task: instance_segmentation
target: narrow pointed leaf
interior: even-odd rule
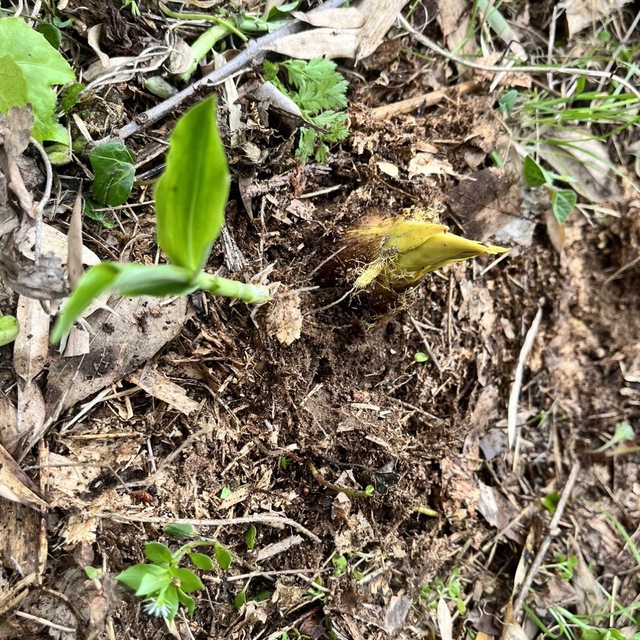
[[[177,596],[181,604],[186,607],[188,611],[190,616],[193,616],[195,609],[195,603],[194,599],[187,595],[183,590],[178,588],[177,591]]]
[[[50,341],[55,344],[61,340],[70,330],[75,322],[93,301],[103,293],[113,287],[119,275],[118,264],[106,262],[92,267],[83,275],[75,289],[66,302],[53,330]]]
[[[165,171],[159,180],[155,191],[158,244],[174,264],[190,270],[195,274],[205,267],[211,248],[219,233],[224,220],[224,210],[228,195],[230,178],[224,149],[217,130],[215,101],[210,98],[195,106],[179,120],[171,137]]]

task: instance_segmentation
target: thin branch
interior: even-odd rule
[[[558,526],[571,493],[577,479],[580,468],[580,464],[576,462],[573,467],[570,474],[558,503],[555,513],[548,527],[548,530],[530,567],[521,586],[518,596],[513,606],[513,618],[517,617],[523,605],[524,601],[544,559],[547,551],[553,539],[559,532]]]
[[[243,517],[224,519],[210,519],[205,520],[197,519],[180,519],[161,517],[154,517],[122,515],[105,512],[91,514],[96,517],[109,519],[118,522],[133,522],[145,524],[156,524],[169,525],[169,524],[198,526],[203,527],[215,527],[245,524],[254,524],[259,523],[278,527],[282,528],[288,526],[299,531],[304,534],[316,543],[320,543],[321,539],[312,532],[292,519],[271,515],[258,515]]]
[[[507,424],[508,438],[509,446],[513,447],[516,438],[517,428],[517,416],[519,400],[525,365],[530,351],[537,335],[542,317],[542,304],[541,304],[531,326],[527,332],[524,342],[519,355],[514,377],[514,381],[509,398]]]
[[[444,49],[424,35],[416,31],[403,16],[399,15],[398,20],[401,26],[409,32],[415,39],[428,48],[452,61],[470,68],[493,73],[538,73],[546,71],[551,71],[561,74],[603,79],[617,82],[622,85],[630,92],[640,99],[640,91],[629,81],[617,75],[602,71],[565,66],[560,66],[544,64],[540,65],[504,66],[485,65],[455,55]]]

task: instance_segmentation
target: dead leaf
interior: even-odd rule
[[[565,241],[565,231],[564,226],[559,224],[556,217],[551,209],[547,209],[545,212],[545,221],[547,234],[552,245],[556,252],[560,255],[562,255]]]
[[[79,281],[83,274],[83,250],[84,248],[82,240],[82,196],[80,191],[78,191],[74,205],[67,235],[68,244],[67,259],[67,270],[70,287],[74,288]]]
[[[86,355],[54,359],[50,366],[46,394],[46,419],[38,433],[34,433],[22,450],[22,457],[38,441],[43,434],[65,409],[121,379],[139,367],[180,332],[186,313],[187,298],[182,296],[168,302],[145,296],[133,299],[113,296],[109,301],[115,313],[102,309],[89,318],[94,334],[91,344],[91,352]]]
[[[430,153],[416,153],[409,163],[408,171],[409,179],[411,179],[418,175],[451,175],[462,180],[462,176],[456,173],[450,163],[446,160],[441,160],[434,158]]]
[[[572,0],[565,8],[565,14],[569,35],[571,37],[588,27],[600,22],[604,22],[608,16],[618,14],[622,8],[632,0]]]
[[[406,3],[406,0],[365,0],[355,4],[365,18],[365,23],[359,31],[357,45],[356,62],[371,55],[378,49],[388,31],[393,27],[398,15]]]
[[[187,416],[198,409],[200,404],[188,397],[184,389],[178,385],[172,382],[154,368],[144,367],[144,368],[129,375],[128,379],[150,395],[166,403],[173,408]]]
[[[187,72],[191,67],[195,60],[193,51],[189,45],[181,38],[177,36],[174,36],[174,40],[168,60],[165,66],[170,74],[177,75]]]
[[[48,360],[50,315],[43,310],[40,301],[20,295],[18,302],[16,316],[20,326],[20,331],[14,343],[13,361],[15,372],[28,383],[43,370]]]
[[[440,597],[437,605],[437,619],[441,640],[453,640],[452,629],[453,626],[451,614],[447,604],[443,597]]]
[[[385,612],[384,619],[384,627],[388,634],[392,635],[404,627],[406,618],[411,608],[411,600],[401,595],[393,595],[390,600]]]
[[[332,59],[337,58],[354,58],[356,54],[358,41],[358,31],[327,28],[317,28],[312,30],[285,36],[264,47],[268,50],[286,56],[306,60],[321,57]]]
[[[518,236],[522,241],[531,243],[535,224],[521,216],[521,194],[517,182],[506,169],[491,169],[475,171],[446,194],[448,202],[465,235],[483,242],[494,237],[496,241],[505,242],[504,233],[513,224],[524,225],[529,232]]]
[[[542,144],[538,146],[538,155],[560,175],[573,178],[570,186],[579,194],[593,203],[610,202],[619,198],[622,193],[617,183],[617,178],[612,170],[607,147],[585,130],[567,128],[563,129],[541,129],[540,134],[544,140],[546,138],[555,140],[554,145]]]
[[[9,454],[4,447],[0,446],[0,496],[12,501],[34,509],[46,511],[49,505],[38,495],[38,489],[18,464]]]
[[[318,11],[311,11],[307,13],[295,11],[291,13],[292,17],[316,27],[326,27],[346,29],[357,29],[362,27],[365,23],[365,18],[359,9],[354,7],[343,8],[325,9]]]

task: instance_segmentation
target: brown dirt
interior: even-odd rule
[[[253,309],[198,293],[190,297],[190,315],[180,335],[152,361],[157,370],[182,387],[200,405],[188,418],[123,380],[113,386],[118,395],[97,404],[65,434],[54,428],[45,438],[50,457],[92,462],[73,473],[50,469],[50,497],[55,507],[47,523],[50,551],[42,587],[34,587],[18,608],[64,626],[85,625],[76,635],[6,613],[0,638],[165,638],[164,624],[143,614],[136,598],[112,581],[112,575],[143,559],[143,543],[165,538],[159,525],[141,523],[146,517],[228,519],[268,513],[288,516],[320,538],[258,524],[256,551],[247,550],[243,536],[248,525],[200,528],[237,554],[228,579],[218,571],[206,577],[194,620],[177,619],[181,637],[279,638],[283,629],[310,637],[382,638],[399,631],[402,637],[428,637],[436,623],[418,596],[422,584],[461,568],[471,628],[497,637],[528,533],[548,520],[538,501],[552,490],[561,491],[572,466],[583,465],[562,525],[563,543],[577,530],[581,554],[610,588],[612,557],[625,594],[634,591],[632,568],[621,539],[597,508],[610,509],[633,534],[640,517],[637,454],[612,459],[593,454],[620,421],[639,424],[640,323],[637,286],[639,265],[626,269],[638,251],[638,208],[627,199],[618,217],[592,222],[575,213],[567,226],[567,243],[561,259],[538,225],[531,248],[519,248],[488,270],[489,259],[447,267],[380,311],[380,301],[363,294],[344,296],[350,285],[337,262],[327,262],[348,227],[372,211],[391,213],[416,205],[441,207],[447,224],[460,231],[447,203],[460,180],[443,174],[394,179],[380,170],[379,161],[405,167],[418,147],[429,143],[458,176],[483,167],[488,151],[500,143],[492,99],[485,96],[455,97],[426,112],[375,123],[368,110],[382,98],[353,79],[350,137],[323,166],[297,167],[288,141],[274,147],[260,167],[230,150],[232,169],[256,186],[250,218],[236,188],[228,208],[228,227],[247,264],[242,278],[274,264],[269,279],[298,294],[303,318],[300,338],[285,346],[274,337],[268,308]],[[544,318],[527,364],[519,406],[519,456],[505,445],[507,404],[523,339],[539,307]],[[130,259],[153,256],[153,214],[137,210],[140,220]],[[248,597],[268,589],[270,598],[237,611],[232,600],[246,582],[232,579],[257,567],[260,574],[250,582]],[[125,233],[88,226],[118,256],[126,245],[134,222],[125,222]],[[330,488],[311,473],[311,461],[325,482],[355,490],[374,484],[378,490],[371,498],[351,498]],[[257,552],[297,534],[290,547],[257,564]],[[87,564],[106,570],[99,583],[86,581],[80,569]],[[426,90],[421,77],[392,96],[397,99]],[[209,265],[213,271],[223,263],[223,249],[215,249]],[[347,571],[335,572],[332,557],[346,556]],[[12,585],[19,577],[7,563],[2,579]],[[514,177],[503,177],[511,194],[522,191]],[[488,515],[487,494],[499,505],[497,517]],[[522,519],[505,537],[497,534],[520,514]],[[300,196],[333,187],[334,191],[306,201]],[[11,378],[6,360],[0,378],[5,389]],[[414,354],[431,350],[428,362],[414,362]],[[453,637],[463,637],[462,618],[456,618]],[[295,296],[277,303],[295,311]],[[502,212],[513,217],[520,208],[510,203]],[[370,76],[383,58],[363,66]],[[319,577],[323,590],[314,592],[310,583]]]

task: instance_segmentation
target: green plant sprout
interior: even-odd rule
[[[526,185],[530,188],[534,188],[545,187],[550,194],[551,198],[552,211],[559,225],[563,225],[566,221],[574,208],[577,201],[577,194],[571,189],[565,189],[557,187],[554,183],[559,181],[570,182],[570,179],[556,174],[545,169],[530,156],[526,156],[524,160],[524,178]]]
[[[149,542],[145,544],[144,553],[149,562],[139,563],[128,568],[116,576],[117,580],[134,591],[136,596],[146,598],[145,612],[153,616],[161,617],[170,625],[173,621],[181,603],[192,616],[195,610],[195,600],[188,595],[204,588],[202,581],[191,569],[179,566],[186,555],[193,565],[200,570],[207,571],[214,569],[216,564],[224,571],[228,571],[232,560],[231,552],[214,539],[202,538],[188,542],[173,552],[167,545],[157,542]],[[193,528],[186,527],[181,530],[165,529],[165,533],[169,532],[180,537],[186,536],[191,537],[195,535]],[[193,549],[202,546],[213,546],[216,563],[208,556]]]
[[[436,613],[440,598],[454,603],[459,613],[463,615],[466,611],[466,606],[462,598],[463,589],[460,575],[462,571],[458,568],[453,568],[446,579],[436,579],[432,581],[427,581],[422,584],[418,597],[421,603],[429,613],[434,614]]]
[[[566,580],[571,580],[574,574],[574,570],[578,564],[578,560],[577,556],[569,555],[570,556],[560,553],[555,553],[555,563],[543,565],[540,570],[543,575],[553,575],[555,570],[561,579]]]
[[[625,607],[603,587],[599,585],[605,601],[601,611],[585,614],[574,613],[559,605],[550,606],[545,612],[553,622],[541,619],[540,615],[525,603],[522,607],[531,620],[538,626],[544,637],[553,639],[564,638],[568,640],[640,640],[640,602],[634,602]],[[571,580],[574,576],[573,570],[577,563],[576,557],[557,554],[555,564],[547,565],[542,569],[554,569],[560,572],[560,578]],[[640,552],[623,526],[613,515],[604,510],[598,508],[610,521],[625,542],[640,571]]]
[[[346,91],[349,84],[337,70],[335,62],[322,58],[316,58],[307,62],[300,60],[289,60],[279,63],[264,62],[265,79],[271,82],[281,91],[298,105],[305,120],[311,123],[313,127],[301,126],[297,154],[303,164],[307,163],[312,156],[319,162],[325,162],[329,155],[329,145],[344,139],[348,136],[347,117],[343,110],[347,107]],[[280,79],[280,70],[286,72],[286,82]]]
[[[96,298],[108,291],[116,291],[124,296],[150,296],[185,295],[199,289],[248,303],[262,304],[271,298],[268,286],[247,284],[209,274],[204,271],[211,249],[222,228],[230,181],[225,152],[217,130],[215,101],[210,97],[192,108],[179,119],[171,136],[165,169],[155,188],[157,239],[158,245],[170,260],[172,264],[154,265],[142,265],[129,263],[103,262],[90,268],[83,276],[65,303],[52,333],[51,342],[56,343],[66,336],[76,320]]]

